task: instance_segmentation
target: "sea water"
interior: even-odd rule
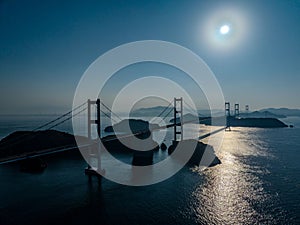
[[[294,128],[265,129],[259,128],[232,128],[232,132],[225,132],[221,147],[215,150],[222,164],[201,171],[194,168],[184,168],[171,178],[157,184],[143,187],[134,187],[121,185],[104,179],[100,187],[95,179],[91,181],[84,175],[85,161],[80,157],[67,154],[63,157],[50,156],[46,158],[49,167],[42,173],[38,174],[20,173],[18,164],[0,165],[0,224],[81,224],[85,223],[92,224],[255,224],[259,223],[268,224],[300,224],[300,119],[295,117],[284,119],[289,124],[294,124]],[[55,116],[1,116],[0,121],[0,136],[3,137],[16,130],[30,130],[49,120]],[[72,132],[72,127],[70,123],[59,128],[63,131]],[[172,134],[168,133],[161,141],[167,141],[172,138]],[[207,127],[199,126],[199,132],[204,132]]]

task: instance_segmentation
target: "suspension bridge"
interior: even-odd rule
[[[72,119],[81,116],[87,117],[87,134],[86,136],[89,142],[79,146],[75,145],[71,146],[62,146],[46,149],[41,149],[0,159],[0,165],[23,160],[34,158],[57,153],[79,149],[85,149],[91,153],[91,147],[98,147],[98,154],[90,153],[89,160],[96,156],[98,163],[97,167],[91,167],[91,161],[88,162],[88,166],[85,172],[89,175],[96,174],[97,171],[101,170],[101,150],[99,141],[104,142],[109,142],[114,140],[136,136],[155,131],[173,128],[173,145],[183,140],[183,125],[189,123],[199,123],[206,120],[211,120],[211,117],[207,117],[200,119],[198,113],[186,102],[181,98],[175,98],[156,116],[160,119],[159,124],[169,118],[173,111],[173,120],[166,125],[158,126],[150,130],[149,129],[139,130],[133,133],[120,135],[102,139],[101,134],[101,118],[102,116],[106,117],[114,124],[120,123],[123,119],[102,101],[100,99],[94,100],[88,100],[80,105],[50,121],[41,125],[31,131],[30,135],[25,133],[26,134],[5,141],[1,141],[0,147],[1,149],[1,145],[12,146],[34,136],[37,131],[52,130]],[[198,137],[198,141],[224,130],[230,130],[229,120],[227,120],[227,124],[221,128]],[[193,112],[197,113],[197,118],[190,120],[184,120],[184,115],[183,113],[184,109],[189,112]],[[225,103],[225,114],[228,118],[230,115],[230,107],[229,103]],[[96,127],[96,132],[97,136],[95,139],[92,134],[95,129],[94,124]],[[95,112],[92,111],[94,107]]]

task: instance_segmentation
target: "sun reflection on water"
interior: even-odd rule
[[[264,150],[264,146],[261,142],[260,148],[247,137],[247,132],[242,132],[238,128],[231,132],[226,132],[221,148],[216,153],[222,163],[219,165],[200,172],[204,176],[205,182],[196,189],[193,194],[194,198],[191,203],[193,209],[196,213],[200,223],[227,224],[253,224],[269,218],[268,221],[274,220],[271,215],[262,215],[260,205],[268,200],[270,196],[264,191],[263,182],[256,174],[268,172],[267,170],[259,166],[252,165],[248,165],[246,159],[249,157],[261,156],[265,157],[269,155]],[[219,138],[216,136],[210,138]]]

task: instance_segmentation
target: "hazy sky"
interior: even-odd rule
[[[41,1],[1,0],[0,5],[0,113],[44,113],[61,112],[71,107],[75,89],[80,78],[89,65],[100,55],[121,44],[134,41],[152,39],[174,42],[190,49],[197,54],[207,63],[218,79],[227,101],[238,102],[243,106],[248,103],[252,110],[265,107],[281,107],[300,108],[299,96],[300,92],[300,1],[285,0],[279,1],[274,0],[228,1],[141,1]],[[218,33],[221,25],[229,25],[230,29],[229,33],[223,36]]]

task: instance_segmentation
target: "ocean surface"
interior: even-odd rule
[[[124,186],[105,179],[99,185],[96,178],[91,180],[83,174],[86,163],[79,154],[66,153],[61,155],[54,155],[45,157],[48,167],[43,173],[33,174],[20,172],[18,163],[4,165],[0,165],[0,224],[6,225],[15,224],[184,224],[300,224],[300,117],[283,119],[288,124],[294,124],[294,128],[265,129],[257,128],[232,128],[232,132],[224,132],[222,146],[215,150],[222,164],[201,171],[196,168],[183,168],[177,174],[162,182],[153,185],[141,187]],[[30,130],[54,118],[50,115],[28,115],[26,116],[0,116],[0,138],[4,137],[15,130]],[[164,142],[169,146],[173,132],[162,133],[157,132],[153,137],[159,142]],[[209,131],[210,127],[198,126],[187,127],[185,133],[191,133],[201,134]],[[72,132],[71,122],[56,128],[63,131]],[[166,152],[159,151],[155,157],[166,157]]]

